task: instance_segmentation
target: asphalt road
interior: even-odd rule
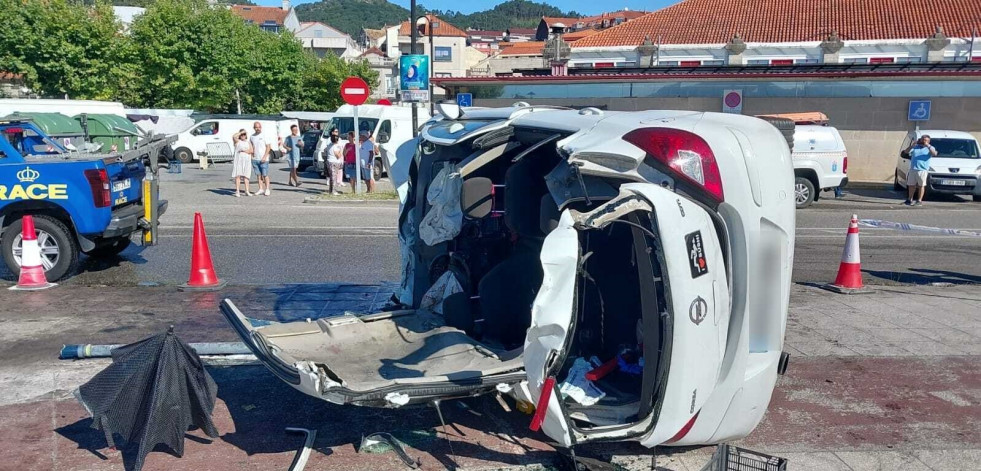
[[[218,275],[229,283],[250,284],[352,281],[366,283],[397,279],[400,273],[396,231],[396,201],[348,202],[315,205],[303,203],[304,197],[322,193],[327,187],[310,173],[300,188],[287,187],[285,166],[274,164],[272,196],[232,198],[227,164],[204,171],[187,165],[181,174],[162,174],[161,195],[170,201],[169,210],[162,220],[160,245],[146,249],[135,244],[116,258],[101,261],[83,257],[80,272],[65,283],[92,285],[180,284],[187,281],[194,211],[202,213]],[[937,227],[981,230],[981,204],[957,197],[931,201],[916,209],[903,206],[899,195],[886,190],[853,190],[845,200],[822,199],[809,208],[798,211],[794,282],[824,283],[835,279],[849,217],[853,213],[864,219],[876,219]],[[862,227],[861,240],[862,261],[868,283],[885,284],[946,282],[961,283],[981,283],[981,238],[948,236]]]

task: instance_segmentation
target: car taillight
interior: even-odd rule
[[[687,435],[687,434],[692,428],[697,418],[699,413],[696,413],[675,435],[665,442],[667,444],[673,443],[679,441]]]
[[[843,162],[843,173],[847,174],[848,163],[848,159],[847,152],[844,153]]]
[[[105,169],[88,169],[83,172],[89,184],[92,194],[95,207],[107,207],[111,206],[111,196],[109,179]]]
[[[653,127],[637,129],[625,134],[623,139],[645,151],[655,159],[668,167],[672,173],[691,183],[697,184],[701,188],[714,200],[720,203],[724,201],[724,196],[720,172],[714,155],[706,141],[696,134],[678,129]]]

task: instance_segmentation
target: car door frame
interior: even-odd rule
[[[897,175],[897,181],[904,186],[907,178],[911,163],[911,159],[903,155],[904,152],[916,138],[916,134],[913,132],[909,132],[904,139],[899,150],[896,169],[897,173],[901,173],[901,175]]]

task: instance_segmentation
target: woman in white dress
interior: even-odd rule
[[[242,128],[233,138],[235,152],[233,160],[233,167],[232,176],[235,183],[235,197],[241,197],[240,185],[244,182],[246,196],[253,196],[249,189],[252,167],[251,159],[252,157],[252,147],[248,140],[248,133]]]

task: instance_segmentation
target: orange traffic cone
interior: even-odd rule
[[[852,294],[867,293],[873,291],[864,287],[861,270],[859,232],[857,215],[853,215],[849,225],[846,237],[846,241],[838,273],[834,282],[827,287],[833,291],[844,294]]]
[[[191,263],[191,270],[188,282],[180,287],[183,290],[216,290],[222,288],[225,283],[216,276],[201,213],[195,213],[193,232]]]
[[[40,248],[38,242],[32,215],[25,215],[22,219],[21,265],[18,284],[8,289],[13,290],[43,290],[57,285],[48,282],[42,265]]]

